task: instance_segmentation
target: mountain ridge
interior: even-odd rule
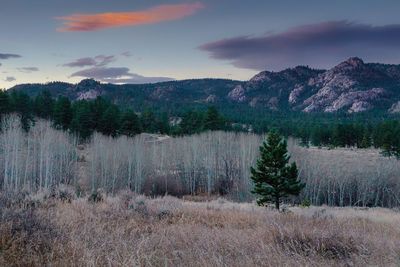
[[[126,105],[144,106],[149,105],[166,105],[191,106],[212,104],[217,106],[226,105],[238,105],[269,110],[281,110],[310,113],[317,112],[329,113],[336,112],[354,113],[377,110],[393,113],[400,112],[400,65],[373,63],[366,63],[358,57],[352,57],[327,70],[313,69],[307,66],[299,66],[276,72],[264,71],[257,74],[247,81],[241,81],[225,79],[193,79],[146,84],[104,84],[92,79],[86,79],[76,84],[61,82],[54,82],[46,84],[21,84],[9,89],[11,91],[21,91],[33,96],[44,90],[48,90],[55,97],[61,95],[66,96],[73,100],[92,99],[98,96],[103,96],[110,99],[114,102]]]

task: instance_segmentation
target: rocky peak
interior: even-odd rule
[[[100,82],[97,81],[93,79],[84,79],[76,85],[79,85],[77,86],[86,87],[91,87],[95,86],[100,85]]]
[[[257,74],[248,81],[254,83],[260,82],[269,81],[270,81],[272,76],[273,72],[267,71],[263,71]]]
[[[307,66],[298,66],[294,68],[289,68],[278,72],[264,71],[259,73],[249,80],[250,85],[251,84],[268,83],[283,82],[287,84],[294,83],[294,84],[298,83],[303,82],[323,72],[322,70],[316,70],[312,69]]]
[[[284,70],[280,72],[279,73],[281,77],[282,78],[288,81],[295,83],[300,83],[304,82],[313,77],[325,71],[321,70],[312,69],[307,66],[297,66],[297,67]]]
[[[76,92],[78,101],[79,100],[88,99],[94,99],[99,96],[103,94],[103,91],[101,87],[101,83],[93,79],[85,79],[71,88],[72,91]]]
[[[364,65],[364,64],[363,60],[357,57],[352,57],[350,58],[343,63],[345,63],[354,67],[359,67],[363,65]]]
[[[365,65],[362,59],[361,59],[357,57],[352,57],[341,63],[332,69],[332,71],[338,73],[336,72],[342,73],[355,70],[358,69],[363,68]]]

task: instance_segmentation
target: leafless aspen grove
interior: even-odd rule
[[[223,195],[237,201],[248,200],[252,198],[250,191],[252,185],[249,176],[249,169],[255,162],[263,136],[248,133],[216,132],[208,132],[196,135],[173,138],[162,136],[142,134],[132,138],[125,137],[111,138],[95,133],[89,142],[82,144],[72,135],[52,128],[49,121],[38,120],[27,134],[21,129],[18,117],[10,116],[2,120],[1,147],[0,188],[5,191],[25,190],[30,192],[63,184],[71,185],[80,190],[89,192],[99,189],[112,193],[125,189],[154,196],[167,194],[178,196],[193,194],[216,195]],[[381,157],[377,150],[338,149],[332,150],[313,148],[302,148],[293,140],[289,140],[289,151],[299,167],[301,179],[307,184],[301,196],[290,201],[308,199],[313,205],[350,206],[373,206],[394,207],[400,205],[400,160]]]

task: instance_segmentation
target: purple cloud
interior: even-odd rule
[[[39,70],[37,67],[20,67],[22,68],[17,68],[17,70],[24,73],[28,73],[40,71]]]
[[[131,53],[128,51],[124,51],[126,52],[121,53],[122,56],[130,58],[128,57],[131,57]]]
[[[110,63],[114,62],[116,59],[116,57],[112,55],[111,56],[99,55],[95,57],[96,62],[97,62],[96,66],[105,66],[109,64]]]
[[[112,55],[111,56],[99,55],[95,57],[88,57],[80,58],[72,62],[71,62],[64,64],[63,65],[63,66],[68,67],[80,67],[95,66],[99,67],[101,66],[105,66],[112,62],[116,61],[116,57]]]
[[[164,77],[147,77],[139,75],[140,74],[130,73],[129,68],[121,67],[95,67],[93,68],[85,69],[74,73],[69,76],[72,77],[77,77],[92,78],[103,82],[110,83],[127,83],[136,84],[153,83],[165,81],[170,81],[175,79]]]
[[[109,78],[114,77],[120,77],[125,75],[129,73],[129,69],[128,68],[120,67],[114,67],[106,68],[102,67],[104,68],[91,68],[79,71],[72,74],[71,73],[71,77],[75,77],[77,76],[90,78],[101,79]]]
[[[66,63],[67,64],[63,64],[63,66],[68,67],[79,67],[92,66],[96,65],[96,62],[94,58],[86,57],[84,58],[80,58],[72,62]]]
[[[202,45],[198,49],[208,52],[212,58],[230,61],[236,67],[260,70],[277,70],[298,65],[310,65],[314,67],[320,67],[327,68],[346,58],[354,56],[361,57],[369,61],[379,61],[385,63],[398,63],[400,56],[397,52],[400,44],[400,24],[380,26],[375,26],[345,21],[333,21],[316,24],[295,27],[280,33],[271,33],[256,37],[252,36],[244,36],[216,41]]]
[[[13,58],[21,58],[21,55],[14,54],[10,54],[0,53],[0,59],[4,59],[2,60]]]
[[[11,76],[7,76],[9,77],[5,77],[7,78],[3,80],[7,82],[12,82],[16,81],[16,78]]]

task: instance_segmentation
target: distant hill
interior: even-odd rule
[[[41,90],[49,90],[54,97],[61,95],[66,96],[72,100],[91,99],[101,96],[111,99],[115,103],[123,105],[134,106],[139,109],[148,106],[154,106],[171,109],[176,108],[202,106],[212,104],[218,107],[240,107],[246,109],[311,112],[320,112],[324,113],[337,112],[359,113],[360,112],[377,110],[389,113],[400,113],[400,65],[393,65],[373,63],[365,63],[359,58],[350,58],[329,70],[318,70],[303,66],[288,69],[278,72],[263,71],[246,82],[223,79],[201,79],[174,81],[151,84],[132,85],[128,84],[123,85],[103,84],[91,79],[83,80],[77,84],[54,82],[46,84],[21,84],[10,89],[24,92],[31,96],[38,94]]]

